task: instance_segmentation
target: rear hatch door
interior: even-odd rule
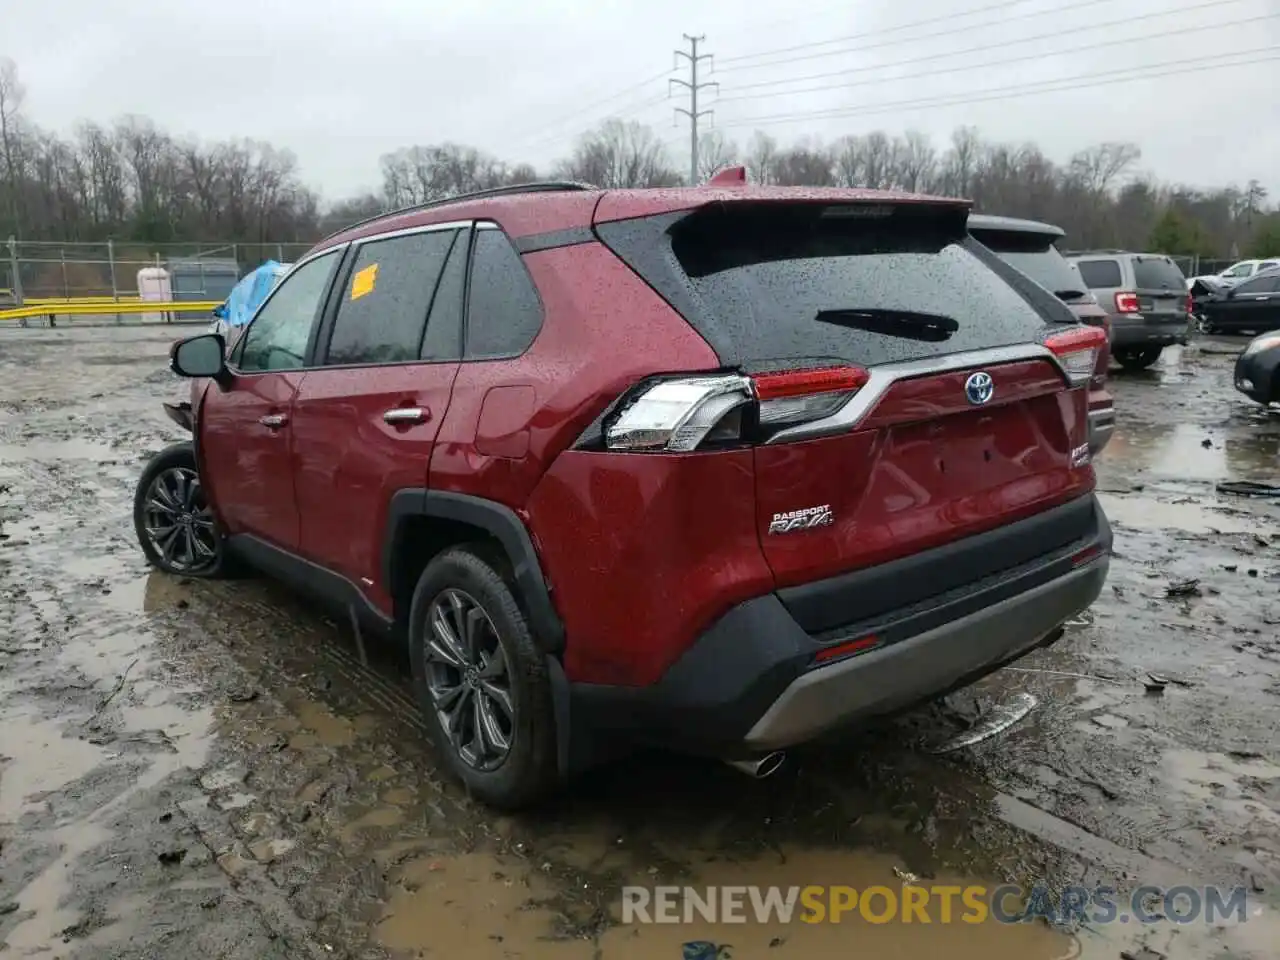
[[[1158,256],[1135,256],[1133,262],[1135,291],[1139,300],[1139,310],[1149,321],[1164,325],[1185,325],[1188,319],[1187,314],[1188,293],[1185,278],[1178,266],[1170,258]]]
[[[1082,494],[1093,486],[1092,469],[1079,461],[1079,447],[1087,442],[1085,388],[1072,389],[1042,341],[1077,322],[1064,305],[1014,271],[966,234],[964,206],[761,202],[743,200],[658,216],[596,224],[598,236],[684,314],[729,366],[757,375],[842,364],[865,368],[870,378],[842,408],[820,420],[761,427],[763,438],[755,448],[757,524],[762,547],[780,588],[805,583],[929,550],[1025,518]],[[993,552],[976,544],[972,551],[951,555],[948,576],[981,575],[1019,552]],[[798,619],[807,630],[824,630],[851,612],[823,603]],[[911,589],[926,597],[940,580],[925,575]],[[1041,553],[1060,545],[1046,540],[1017,548]],[[1058,527],[1048,540],[1084,536]]]

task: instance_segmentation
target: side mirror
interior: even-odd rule
[[[177,376],[192,378],[208,377],[221,382],[227,377],[228,373],[225,362],[225,342],[220,333],[206,333],[179,341],[173,345],[170,351],[170,368]]]

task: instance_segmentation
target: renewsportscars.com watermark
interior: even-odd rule
[[[900,923],[1019,923],[1042,919],[1054,924],[1078,922],[1092,924],[1169,922],[1214,924],[1248,919],[1246,887],[1140,886],[1125,897],[1112,887],[1068,887],[1056,893],[1044,886],[932,885],[907,884],[899,888],[872,886],[860,889],[850,886],[693,886],[624,887],[622,891],[622,923],[751,923],[838,923],[847,918],[875,924]]]

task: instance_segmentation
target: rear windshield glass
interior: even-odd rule
[[[690,216],[671,230],[671,249],[707,314],[689,318],[724,356],[721,343],[731,339],[736,354],[745,363],[833,357],[867,365],[1032,341],[1042,333],[1046,320],[980,258],[965,230],[963,217],[948,211],[896,207],[879,218],[840,216],[838,210],[815,205],[741,204],[710,208]]]
[[[1133,266],[1135,285],[1139,290],[1156,290],[1165,289],[1185,291],[1185,277],[1175,263],[1163,258],[1135,258]]]
[[[1115,260],[1093,260],[1089,261],[1077,261],[1076,264],[1086,284],[1092,289],[1113,289],[1122,286],[1121,272],[1119,265]]]
[[[1074,299],[1087,294],[1087,286],[1080,275],[1052,244],[1049,236],[1018,232],[988,231],[972,230],[973,236],[990,249],[999,257],[1049,291],[1064,299]]]

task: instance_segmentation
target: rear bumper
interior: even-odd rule
[[[1089,606],[1099,595],[1107,573],[1108,557],[1102,556],[1054,580],[903,641],[805,673],[795,679],[752,726],[744,739],[745,748],[758,752],[799,744],[856,718],[891,712],[956,686],[958,682],[982,676],[1054,638],[1063,623]]]
[[[1093,511],[1087,532],[1053,549],[901,609],[814,635],[801,627],[785,594],[770,593],[734,606],[704,633],[656,684],[641,688],[578,683],[568,685],[570,737],[568,766],[579,768],[622,742],[642,742],[709,756],[737,758],[794,745],[864,718],[894,712],[973,681],[1054,638],[1063,623],[1089,606],[1102,590],[1108,570],[1111,541],[1110,525],[1093,495],[970,541],[997,535],[1039,537],[1049,525],[1085,509]],[[861,575],[846,575],[829,589],[854,597],[884,577],[884,568],[874,568]],[[868,637],[878,637],[880,646],[819,661],[819,654]]]
[[[1176,344],[1187,344],[1189,323],[1185,317],[1175,320],[1159,319],[1153,316],[1128,314],[1110,314],[1112,352],[1128,347],[1139,347],[1166,346]]]

